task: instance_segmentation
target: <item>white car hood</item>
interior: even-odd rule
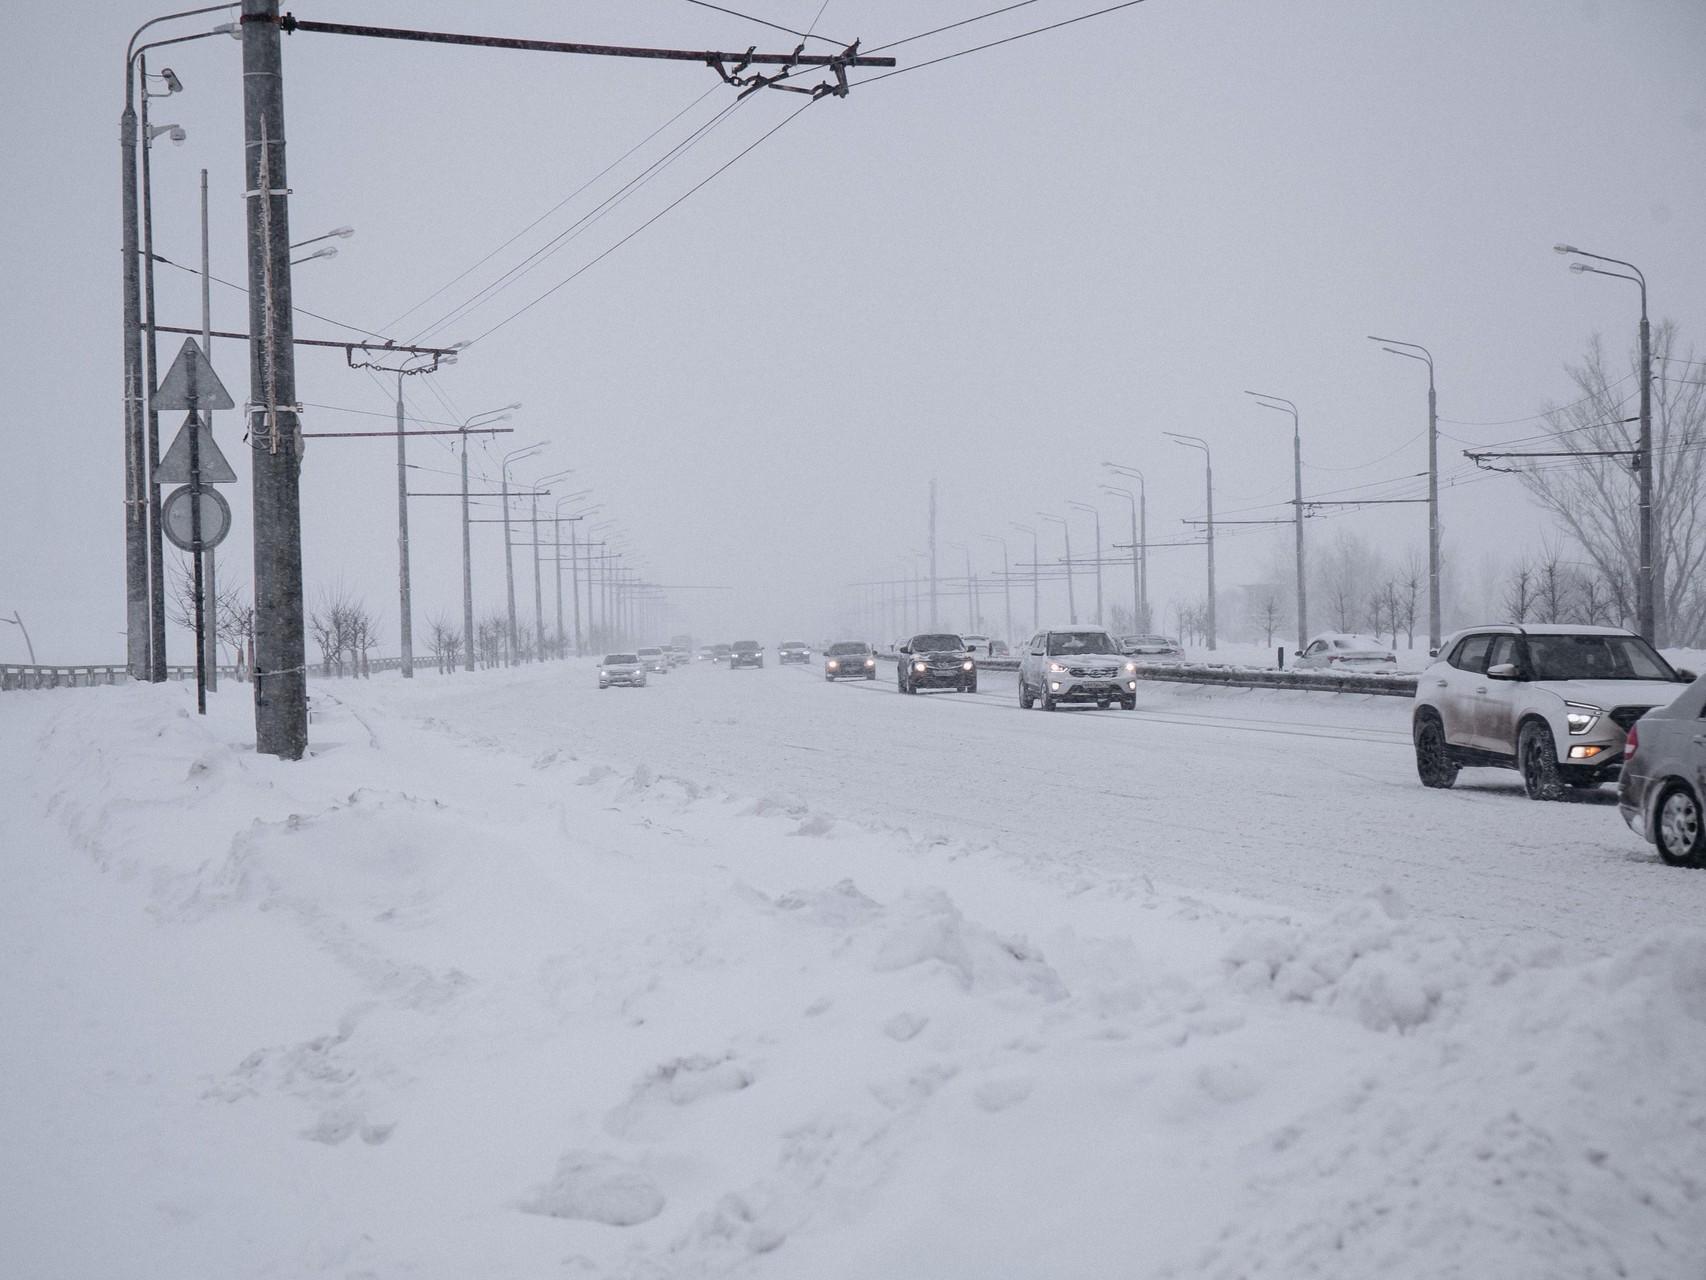
[[[1571,680],[1536,682],[1537,686],[1567,701],[1594,705],[1607,710],[1623,705],[1656,706],[1670,703],[1686,686],[1659,680]]]

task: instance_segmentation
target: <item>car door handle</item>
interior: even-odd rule
[[[1706,734],[1700,734],[1694,736],[1692,740],[1695,745],[1699,745],[1706,746]]]
[[[1444,688],[1448,686],[1448,681],[1444,679],[1440,679],[1436,680],[1436,687]]]
[[[1487,686],[1478,686],[1475,691],[1478,694],[1485,694],[1487,691]]]

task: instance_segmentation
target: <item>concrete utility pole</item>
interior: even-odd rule
[[[1217,648],[1216,625],[1216,603],[1212,458],[1207,442],[1198,437],[1166,432],[1168,436],[1184,446],[1200,450],[1205,456],[1205,469],[1207,493],[1207,508],[1206,512],[1207,582],[1208,592],[1206,625],[1207,629],[1207,647],[1211,652]]]
[[[208,547],[201,552],[204,569],[204,581],[202,590],[204,627],[200,640],[204,652],[203,669],[203,691],[217,692],[219,671],[218,654],[218,599],[216,581],[216,554],[214,548]],[[211,318],[208,171],[202,168],[200,178],[202,348],[211,365]],[[211,437],[212,412],[205,415]]]
[[[980,535],[983,539],[997,543],[1001,546],[1003,554],[1003,575],[1002,573],[1006,640],[1010,646],[1017,643],[1013,633],[1013,623],[1011,603],[1011,589],[1008,549],[1006,539],[992,535]]]
[[[407,470],[403,379],[407,373],[398,369],[395,406],[397,446],[397,486],[400,613],[399,630],[402,678],[413,678],[412,617],[407,491]]]
[[[1099,510],[1093,505],[1069,499],[1068,506],[1093,513],[1095,523],[1095,540],[1096,550],[1095,569],[1096,599],[1095,620],[1099,626],[1103,624],[1102,557],[1102,542],[1100,532]]]
[[[150,624],[150,682],[163,682],[167,679],[164,552],[160,486],[153,480],[160,458],[158,414],[153,402],[158,380],[151,207],[151,162],[152,142],[157,130],[150,124],[147,60],[145,54],[138,54],[138,69],[142,82],[141,123],[142,245],[143,324],[148,337],[143,355],[147,403],[145,418],[146,441]]]
[[[1639,436],[1636,460],[1639,488],[1638,511],[1639,515],[1637,597],[1637,617],[1639,634],[1657,647],[1663,629],[1660,574],[1655,554],[1654,481],[1651,417],[1651,362],[1647,288],[1644,275],[1633,263],[1584,251],[1568,244],[1555,245],[1556,252],[1626,267],[1633,275],[1609,271],[1580,262],[1570,264],[1571,272],[1595,274],[1632,281],[1639,286],[1641,311],[1638,332],[1640,373]]]
[[[245,181],[251,345],[250,442],[252,447],[256,669],[255,689],[257,750],[289,760],[300,759],[307,747],[307,703],[300,514],[301,439],[295,388],[290,248],[281,55],[277,0],[243,0],[241,21],[245,136]]]
[[[508,654],[509,663],[513,665],[518,659],[519,643],[513,575],[508,467],[513,462],[543,449],[548,440],[512,451],[503,456],[500,467],[501,477],[507,608]]]
[[[1370,339],[1383,344],[1383,350],[1392,354],[1424,362],[1428,369],[1428,482],[1429,622],[1429,651],[1438,650],[1442,635],[1441,607],[1440,536],[1438,478],[1438,427],[1434,364],[1430,351],[1419,344],[1368,335]]]
[[[1308,642],[1304,527],[1305,509],[1302,484],[1299,415],[1295,404],[1288,399],[1267,393],[1246,390],[1245,394],[1256,397],[1259,405],[1289,414],[1294,424],[1294,499],[1297,649],[1301,651]]]
[[[1064,536],[1066,578],[1069,608],[1069,620],[1071,625],[1077,624],[1072,554],[1071,550],[1069,521],[1064,518],[1038,512],[1036,517],[1058,524],[1062,527]]]

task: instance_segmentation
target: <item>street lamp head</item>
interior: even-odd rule
[[[1569,265],[1569,269],[1574,273],[1595,272],[1596,269],[1588,264],[1579,262],[1574,262]]]
[[[168,94],[182,92],[182,84],[171,68],[163,68],[160,75],[166,86]]]
[[[355,234],[355,229],[350,226],[341,226],[327,233],[328,237],[345,238],[349,238]]]
[[[167,123],[169,124],[149,125],[148,140],[150,144],[154,138],[164,135],[175,145],[181,145],[187,139],[187,133],[180,125]]]
[[[1581,252],[1577,247],[1568,244],[1560,243],[1554,245],[1554,252],[1561,254],[1573,254]]]

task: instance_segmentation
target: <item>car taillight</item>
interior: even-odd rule
[[[1632,759],[1639,748],[1639,738],[1636,726],[1632,725],[1627,732],[1624,750],[1624,760]]]

